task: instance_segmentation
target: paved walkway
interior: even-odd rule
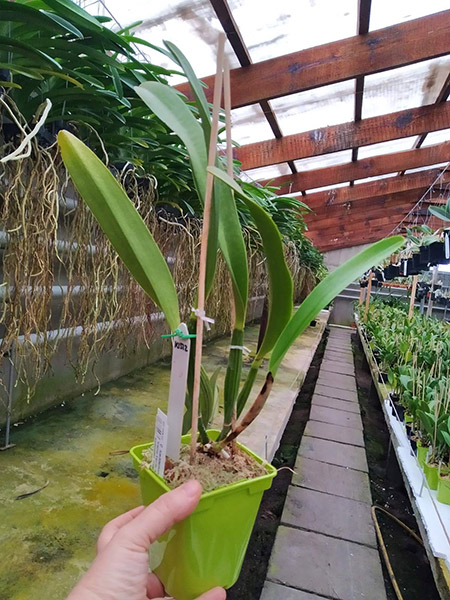
[[[267,577],[261,600],[319,600],[324,598],[340,600],[387,600],[374,527],[371,518],[371,495],[356,385],[350,336],[352,330],[331,327],[326,349],[313,396],[310,415],[299,450],[292,482],[290,486],[272,554]]]

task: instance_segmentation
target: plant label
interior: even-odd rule
[[[152,468],[156,473],[162,477],[164,477],[164,472],[167,452],[168,430],[168,418],[166,414],[159,409],[158,408],[155,427],[154,446]]]
[[[170,385],[168,415],[168,432],[167,455],[174,461],[179,461],[180,446],[180,442],[182,431],[188,370],[190,350],[190,339],[186,338],[172,337],[173,348]],[[179,328],[184,334],[188,334],[188,330],[186,324],[182,323]]]

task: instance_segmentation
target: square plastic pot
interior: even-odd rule
[[[424,472],[428,485],[431,490],[437,490],[438,483],[439,479],[439,473],[438,466],[432,465],[425,461],[424,466]]]
[[[443,478],[440,474],[439,476],[437,490],[437,500],[445,504],[450,505],[450,479],[448,476]]]
[[[423,446],[421,442],[417,442],[417,456],[419,464],[423,470],[429,448],[428,446]]]
[[[173,596],[178,600],[193,600],[208,590],[216,586],[229,588],[237,581],[264,490],[271,488],[272,481],[277,472],[275,468],[269,464],[265,464],[266,474],[260,477],[249,480],[244,480],[203,494],[195,511],[186,519],[176,525],[152,547],[150,555],[150,568],[159,577],[165,588],[168,595]],[[142,453],[153,444],[144,444],[135,447],[130,450],[136,470],[139,474],[142,495],[144,504],[149,504],[169,490],[164,480],[150,469],[141,469]],[[241,449],[262,465],[263,460],[243,445],[238,444]],[[182,443],[189,444],[190,435],[182,437]],[[208,431],[211,438],[217,437],[218,431]]]

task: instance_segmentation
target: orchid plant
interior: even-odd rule
[[[217,442],[222,447],[237,437],[260,413],[269,395],[283,358],[291,345],[322,309],[328,305],[340,291],[366,271],[400,248],[404,238],[397,236],[380,241],[353,257],[320,282],[295,312],[293,305],[293,282],[285,259],[282,236],[271,215],[246,192],[227,172],[225,162],[218,156],[214,166],[208,166],[208,143],[211,133],[211,112],[200,82],[186,58],[175,45],[166,42],[167,52],[189,80],[195,99],[195,110],[174,88],[159,82],[145,82],[134,89],[149,108],[183,143],[187,150],[199,201],[204,206],[208,173],[214,178],[206,259],[205,293],[207,298],[213,287],[218,251],[222,254],[228,268],[232,283],[233,328],[223,391],[224,405],[222,427]],[[181,321],[176,288],[167,264],[152,236],[125,192],[107,168],[94,153],[72,134],[62,130],[57,136],[63,160],[79,193],[88,205],[120,257],[140,286],[162,311],[172,332],[176,331]],[[238,204],[248,211],[260,236],[267,267],[269,294],[269,309],[265,334],[244,381],[241,381],[249,283],[246,248],[238,214]],[[216,375],[210,376],[202,367],[201,372],[199,430],[201,445],[210,442],[207,431],[215,398]],[[192,406],[194,364],[191,359],[186,396],[185,431],[189,428]],[[258,372],[268,357],[268,367],[264,384],[254,401],[247,406]],[[195,330],[196,315],[192,314],[187,326],[192,334]]]

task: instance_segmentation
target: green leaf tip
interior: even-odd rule
[[[290,346],[317,315],[323,309],[345,288],[369,269],[378,264],[388,256],[398,250],[404,243],[404,238],[400,236],[394,236],[377,242],[351,258],[321,281],[308,296],[294,314],[279,337],[272,353],[269,364],[269,369],[275,374]]]

